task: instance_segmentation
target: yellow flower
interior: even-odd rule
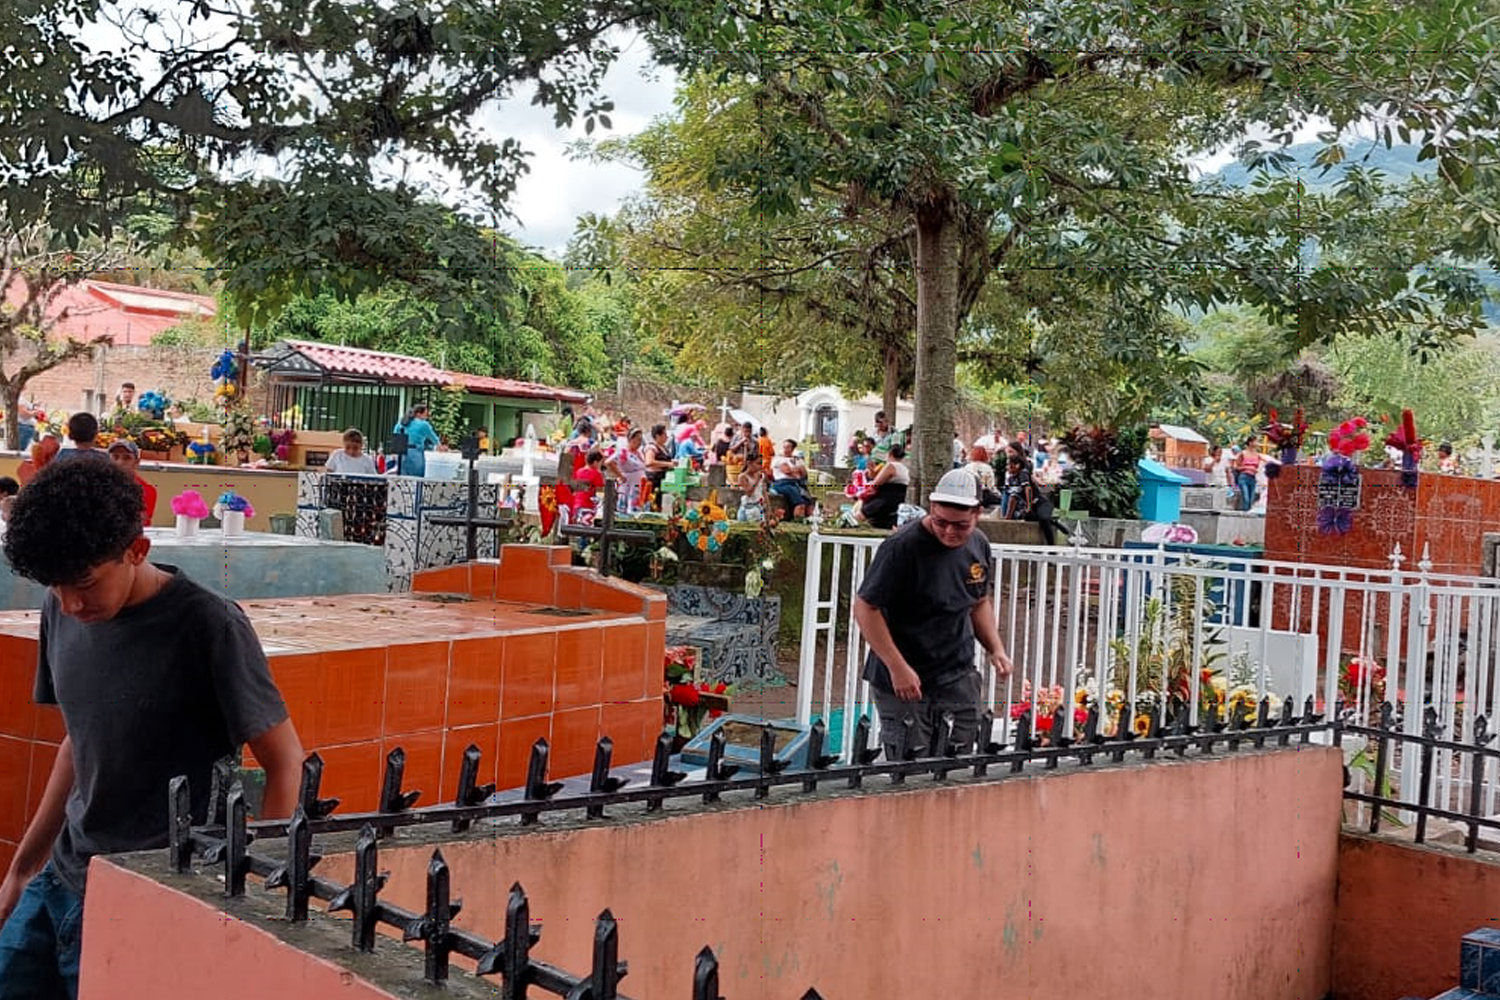
[[[1142,713],[1136,715],[1131,726],[1132,732],[1139,737],[1144,737],[1148,735],[1151,729],[1152,721],[1149,715]]]
[[[1074,699],[1075,704],[1079,706],[1086,706],[1089,699],[1089,692],[1086,687],[1080,686],[1075,690]]]

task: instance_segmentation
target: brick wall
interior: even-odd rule
[[[122,381],[133,381],[139,393],[154,389],[164,392],[169,398],[209,402],[214,391],[208,371],[221,351],[217,348],[190,347],[118,346],[99,350],[94,358],[75,359],[38,376],[28,383],[23,396],[48,411],[57,410],[72,412],[88,406],[91,393],[111,402]]]

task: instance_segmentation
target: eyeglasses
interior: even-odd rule
[[[975,520],[969,518],[959,521],[951,520],[943,518],[934,513],[929,513],[928,517],[933,528],[939,530],[948,530],[958,533],[967,532],[975,527]]]

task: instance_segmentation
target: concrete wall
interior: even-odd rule
[[[210,904],[169,889],[142,875],[106,863],[92,866],[83,935],[87,945],[79,985],[80,1000],[118,1000],[124,998],[212,997],[216,1000],[264,1000],[269,997],[293,998],[336,997],[340,1000],[377,1000],[393,996],[343,965],[316,956],[302,947],[304,941],[286,942],[264,929],[276,925],[260,913],[254,921],[229,917]],[[106,903],[95,905],[96,896]]]
[[[1407,996],[1435,996],[1459,983],[1459,940],[1464,933],[1481,927],[1500,928],[1500,866],[1493,856],[1471,856],[1454,850],[1426,847],[1348,833],[1340,840],[1333,962],[1337,1000],[1387,1000]]]
[[[1321,1000],[1329,990],[1342,766],[1337,750],[1314,748],[1212,760],[1060,774],[982,784],[803,801],[641,822],[443,844],[464,909],[458,923],[490,937],[500,936],[508,886],[520,880],[544,929],[537,957],[578,971],[588,967],[593,917],[609,906],[621,923],[621,956],[631,963],[625,992],[647,998],[687,995],[693,954],[706,943],[721,956],[723,994],[736,1000],[795,997],[812,985],[829,997],[1056,996],[1148,996],[1162,1000]],[[385,898],[420,909],[430,848],[385,846],[379,864],[393,873]],[[318,874],[347,881],[353,876],[349,857],[326,858]]]

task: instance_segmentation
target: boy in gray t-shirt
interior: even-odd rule
[[[14,503],[4,540],[4,553],[15,572],[48,587],[42,610],[35,701],[60,706],[66,730],[42,798],[0,888],[0,996],[73,997],[77,992],[82,901],[89,858],[99,854],[151,849],[167,844],[167,784],[173,776],[188,775],[195,822],[205,820],[211,765],[248,742],[267,775],[263,817],[286,817],[296,804],[303,751],[255,635],[239,606],[202,588],[174,569],[147,562],[150,542],[141,531],[142,489],[133,479],[108,462],[76,462],[49,466],[21,491]]]

